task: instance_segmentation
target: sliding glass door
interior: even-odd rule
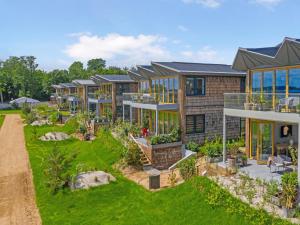
[[[256,159],[258,164],[266,164],[269,157],[273,155],[274,151],[274,137],[273,132],[274,134],[273,128],[274,124],[272,122],[262,121],[251,121],[251,158]]]

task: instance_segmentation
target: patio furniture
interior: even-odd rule
[[[280,155],[277,157],[283,160],[283,163],[285,167],[288,166],[292,165],[292,161],[291,158],[285,155]]]
[[[271,170],[273,169],[271,168],[275,168],[275,171],[276,172],[277,172],[281,169],[280,168],[284,169],[285,168],[284,161],[282,158],[274,156],[272,160],[272,158],[270,159],[269,157],[267,165],[270,169],[271,174],[273,172],[275,172]]]
[[[288,113],[289,112],[295,109],[296,107],[300,102],[300,101],[299,97],[289,97],[287,98],[279,99],[279,102],[276,108],[276,111],[279,112],[286,112],[286,108]]]

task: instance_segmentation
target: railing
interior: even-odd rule
[[[289,94],[287,97],[285,93],[276,94],[268,93],[224,93],[224,108],[233,109],[253,110],[258,111],[267,111],[286,112],[291,113],[300,112],[300,94]]]
[[[153,95],[142,93],[123,93],[123,100],[128,101],[135,102],[135,103],[152,104],[158,104],[160,103],[165,104],[162,102],[159,100],[161,96],[157,95]]]
[[[112,96],[107,94],[90,93],[88,93],[88,98],[102,100],[111,100],[112,98]]]

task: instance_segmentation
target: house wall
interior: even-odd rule
[[[215,76],[205,76],[206,87],[205,96],[186,96],[185,91],[185,83],[186,77],[181,75],[180,78],[179,96],[180,114],[180,118],[182,134],[182,139],[184,143],[186,143],[191,140],[195,141],[199,143],[203,143],[206,138],[213,138],[216,136],[222,136],[223,130],[223,119],[224,97],[224,93],[228,93],[241,92],[241,77]],[[205,114],[205,132],[201,134],[186,134],[186,115],[197,115],[200,114]],[[231,139],[234,138],[238,138],[240,135],[240,118],[235,118],[227,118],[227,138]]]

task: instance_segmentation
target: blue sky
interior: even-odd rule
[[[295,0],[140,0],[44,0],[0,0],[0,19],[1,23],[0,42],[0,59],[3,60],[12,55],[35,55],[41,69],[50,70],[56,68],[67,68],[73,61],[78,60],[85,62],[91,58],[101,57],[107,60],[108,65],[129,66],[148,63],[152,60],[183,61],[222,63],[231,64],[238,47],[260,47],[278,44],[285,36],[294,37],[300,37],[299,22],[299,15],[300,1]]]

